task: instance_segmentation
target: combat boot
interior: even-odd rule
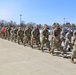
[[[33,45],[31,45],[31,48],[33,48]]]
[[[43,48],[41,48],[42,53],[43,52]]]
[[[48,50],[50,54],[51,48],[48,49]]]
[[[71,62],[74,63],[75,63],[73,58],[71,58]]]
[[[17,43],[20,45],[20,42]]]
[[[51,49],[50,54],[52,54],[53,57],[54,55],[54,50],[52,50]]]
[[[64,59],[65,57],[63,51],[61,54]]]

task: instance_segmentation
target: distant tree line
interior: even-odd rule
[[[6,28],[6,26],[17,27],[24,27],[29,26],[33,28],[34,27],[37,25],[40,27],[38,28],[42,28],[44,26],[41,24],[37,24],[33,22],[26,23],[23,21],[22,20],[21,24],[17,24],[17,23],[12,21],[8,22],[4,20],[0,20],[0,25],[1,27],[5,26]],[[52,24],[54,25],[48,25],[46,24],[50,29],[51,27],[56,25],[57,24],[58,24],[63,27],[73,27],[71,28],[76,27],[76,24],[73,23],[72,25],[70,22],[68,22],[65,24],[60,24],[55,22],[55,23]]]

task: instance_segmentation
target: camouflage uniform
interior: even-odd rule
[[[46,44],[46,46],[50,52],[50,44],[49,37],[49,33],[47,27],[48,26],[44,26],[44,28],[41,34],[42,35],[41,38],[42,36],[41,45],[41,50],[43,51],[44,44]]]
[[[25,43],[29,43],[30,46],[31,40],[31,32],[32,30],[31,29],[27,27],[27,28],[24,32],[24,45],[25,47]]]
[[[61,29],[60,29],[58,25],[54,30],[54,36],[52,45],[51,50],[51,52],[53,55],[55,48],[59,51],[60,51],[63,56],[64,52],[64,51],[61,45],[62,42],[60,36]]]
[[[38,26],[37,26],[32,30],[31,35],[31,46],[33,49],[33,44],[36,43],[38,47],[39,50],[40,48],[39,44],[40,46],[40,32]]]
[[[5,31],[6,29],[5,35],[5,39],[7,39],[8,32],[7,31],[8,28],[6,26]]]
[[[73,44],[73,49],[71,57],[71,62],[75,63],[74,62],[74,58],[76,58],[76,29],[73,34],[73,38],[72,42]]]
[[[71,40],[72,38],[71,30],[69,28],[68,31],[66,35],[65,36],[65,44],[64,48],[65,52],[68,46],[69,44],[71,50],[72,48]]]
[[[52,28],[51,35],[51,48],[53,44],[54,34],[54,27],[55,29],[54,25]]]
[[[60,38],[62,43],[63,48],[64,47],[65,39],[65,33],[63,27],[62,30],[60,34]]]
[[[73,38],[76,39],[76,30],[74,30],[73,34]]]
[[[65,33],[63,28],[60,34],[61,41],[64,42],[65,38]]]
[[[6,39],[10,40],[10,28],[7,28],[6,31]]]
[[[14,31],[14,42],[18,41],[17,40],[17,34],[18,30],[17,27]]]
[[[10,40],[13,41],[14,39],[14,28],[11,28],[10,33]]]
[[[20,28],[18,31],[18,36],[17,34],[18,38],[18,44],[20,44],[20,40],[23,44],[23,41],[24,33],[22,29]]]

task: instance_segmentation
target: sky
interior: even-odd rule
[[[51,25],[55,22],[57,22],[61,24],[65,23],[64,22],[64,19],[62,18],[66,18],[65,21],[66,22],[75,23],[76,25],[76,7],[75,9],[76,5],[76,0],[0,0],[0,20],[2,20],[2,19],[7,21],[11,21],[11,20],[16,22],[19,23],[20,23],[20,14],[22,15],[21,18],[21,20],[25,22],[26,23],[30,22],[34,22],[38,24],[46,24]]]

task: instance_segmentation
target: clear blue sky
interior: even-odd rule
[[[66,22],[75,23],[76,25],[76,0],[0,0],[0,19],[4,19],[8,21],[12,20],[18,22],[16,23],[20,23],[20,14],[22,14],[22,20],[26,22],[24,23],[33,22],[34,22],[38,24],[45,24],[45,23],[50,25],[54,23],[55,22],[60,22],[58,23],[63,24],[64,22],[63,18],[65,17],[66,18]]]

